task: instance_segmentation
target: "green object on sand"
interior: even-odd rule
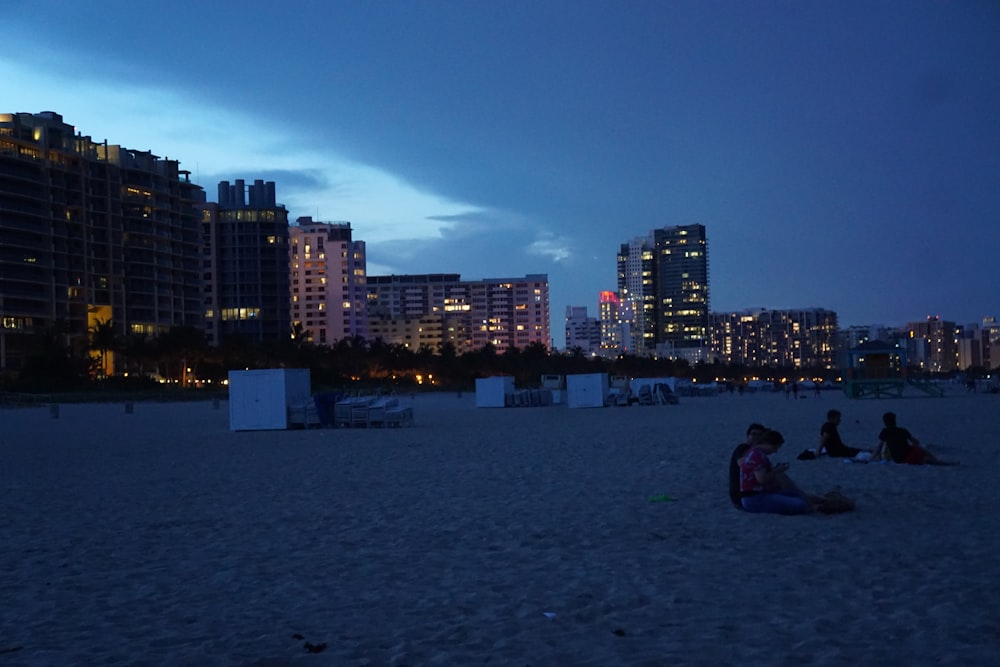
[[[649,502],[659,502],[676,501],[676,498],[665,494],[650,496]]]

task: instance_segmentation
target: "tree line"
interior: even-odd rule
[[[33,392],[77,391],[97,387],[131,389],[167,385],[186,389],[220,387],[231,370],[271,368],[309,368],[315,390],[474,390],[475,378],[499,375],[514,376],[516,387],[538,387],[542,376],[600,372],[629,377],[680,377],[702,382],[723,379],[738,383],[752,376],[770,380],[805,377],[837,378],[836,369],[753,368],[721,362],[689,364],[686,360],[653,358],[624,355],[611,359],[588,355],[578,348],[562,353],[552,353],[541,343],[498,349],[488,344],[479,349],[459,354],[450,342],[435,349],[425,346],[414,350],[404,345],[357,337],[342,339],[331,345],[310,344],[300,326],[286,339],[261,342],[238,336],[229,337],[216,346],[209,345],[203,330],[191,327],[174,327],[156,336],[140,334],[118,335],[111,321],[99,321],[91,328],[85,345],[75,344],[58,325],[34,335],[23,368],[0,379],[0,390]]]

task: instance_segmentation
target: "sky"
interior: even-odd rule
[[[355,240],[366,241],[369,274],[460,273],[467,281],[548,273],[554,343],[561,348],[566,306],[584,306],[596,317],[599,291],[616,289],[616,255],[620,245],[666,225],[704,224],[707,228],[711,311],[823,307],[838,312],[840,325],[900,325],[934,315],[963,324],[1000,314],[1000,6],[992,0],[927,1],[625,0],[227,1],[5,0],[0,15],[0,113],[55,111],[85,136],[178,160],[214,202],[219,180],[271,179],[291,218],[351,222]]]

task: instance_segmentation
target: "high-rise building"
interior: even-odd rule
[[[549,302],[548,276],[544,274],[529,274],[522,278],[503,278],[462,281],[458,274],[421,274],[413,275],[369,276],[368,283],[370,327],[384,329],[377,319],[420,318],[433,314],[449,318],[469,337],[458,349],[479,349],[488,343],[501,350],[510,347],[523,348],[534,343],[550,347]]]
[[[619,318],[627,312],[631,317],[627,323],[628,335],[622,341],[622,352],[638,355],[650,354],[655,350],[657,328],[657,307],[655,251],[653,237],[636,237],[628,243],[621,245],[617,258],[618,302],[627,306],[620,309]]]
[[[709,297],[708,252],[705,225],[695,224],[669,227],[653,230],[656,309],[655,342],[661,353],[673,355],[676,350],[686,348],[707,348],[709,340]]]
[[[209,342],[216,345],[233,335],[256,341],[287,339],[291,336],[289,269],[289,236],[288,213],[284,206],[276,202],[275,184],[258,179],[248,186],[241,180],[219,182],[218,188],[218,204],[205,204],[203,212],[203,231],[205,246],[206,289],[204,302],[206,326]]]
[[[109,324],[117,336],[161,333],[174,326],[202,327],[201,240],[197,207],[204,199],[204,193],[177,161],[83,137],[56,112],[0,114],[0,321],[0,369],[17,369],[23,364],[31,335],[44,331],[57,331],[81,354],[89,347],[89,330],[100,324]],[[118,372],[112,353],[105,356],[105,373]]]
[[[375,317],[370,320],[369,329],[369,340],[380,340],[387,344],[400,345],[415,352],[427,349],[439,354],[445,344],[450,344],[457,355],[471,350],[467,318],[459,316],[452,316],[433,313],[422,316],[398,317]]]
[[[292,326],[301,328],[308,341],[320,344],[332,344],[339,340],[357,337],[368,339],[366,267],[365,242],[352,240],[352,230],[349,222],[330,223],[313,221],[311,217],[299,217],[294,225],[290,226],[291,310]]]
[[[942,320],[937,316],[928,316],[925,322],[911,322],[906,325],[908,362],[930,372],[950,372],[958,369],[958,328],[956,323]]]
[[[813,368],[834,369],[838,363],[836,346],[838,329],[838,320],[836,312],[819,308],[773,310],[763,309],[748,309],[736,312],[714,313],[710,314],[710,355],[722,362],[756,367]]]
[[[599,319],[594,317],[588,317],[586,306],[567,306],[566,310],[565,333],[566,343],[565,347],[567,351],[578,349],[588,355],[599,351],[601,343],[601,327]]]
[[[622,340],[631,339],[629,328],[631,317],[627,317],[624,323],[621,317],[621,305],[618,295],[615,291],[606,290],[599,293],[599,316],[601,335],[600,349],[602,356],[613,357],[622,353]]]

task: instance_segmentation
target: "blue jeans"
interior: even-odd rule
[[[785,515],[796,515],[810,512],[810,505],[802,494],[791,491],[780,491],[772,493],[766,493],[741,497],[741,502],[745,511],[753,513],[773,513]]]

